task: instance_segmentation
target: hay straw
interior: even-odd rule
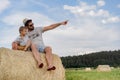
[[[98,65],[97,70],[99,72],[107,72],[111,71],[111,69],[109,65]]]
[[[93,70],[89,67],[85,68],[85,71],[91,71]]]
[[[37,67],[37,63],[34,58],[31,52],[27,52],[15,50],[11,50],[6,48],[0,48],[0,80],[65,80],[65,71],[62,64],[60,59],[57,55],[53,54],[53,63],[56,67],[56,70],[52,71],[47,71],[47,65],[45,57],[45,54],[40,54],[42,60],[44,64],[44,67],[41,69]]]

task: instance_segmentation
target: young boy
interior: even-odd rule
[[[36,46],[33,45],[35,44],[32,44],[27,35],[27,31],[28,29],[26,27],[22,26],[19,28],[19,32],[20,34],[17,38],[12,44],[12,49],[15,50],[19,50],[28,51],[26,50],[30,47],[34,56],[36,54],[40,54],[39,53],[37,50]],[[43,66],[43,62],[42,64],[41,60],[38,55],[37,55],[36,59],[37,59],[39,69],[40,68],[44,67]],[[31,47],[31,45],[33,46],[35,47]]]
[[[23,26],[22,25],[19,29],[19,32],[20,34],[12,44],[12,49],[15,50],[20,50],[27,51],[28,47],[30,47],[31,42],[30,41],[27,35],[26,36],[27,32],[27,28]]]

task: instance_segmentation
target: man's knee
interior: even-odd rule
[[[48,46],[45,48],[45,52],[51,52],[52,50],[52,48]]]

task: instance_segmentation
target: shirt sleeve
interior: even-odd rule
[[[36,27],[36,30],[39,32],[43,33],[43,28],[45,27]]]

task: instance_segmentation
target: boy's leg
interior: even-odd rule
[[[25,47],[26,46],[19,46],[18,44],[17,49],[18,50],[22,50],[23,51]]]
[[[52,60],[53,62],[52,57],[52,51],[51,47],[46,47],[45,49],[46,57],[48,64],[48,70],[53,68],[54,67],[55,68],[53,65],[53,64]],[[55,69],[53,69],[53,70],[54,70]]]
[[[31,46],[32,52],[34,56],[36,61],[37,61],[38,65],[38,67],[42,68],[43,66],[43,64],[40,58],[40,54],[37,49],[35,45],[35,44],[32,43]]]
[[[13,50],[17,50],[18,44],[15,42],[12,43],[12,48]]]

